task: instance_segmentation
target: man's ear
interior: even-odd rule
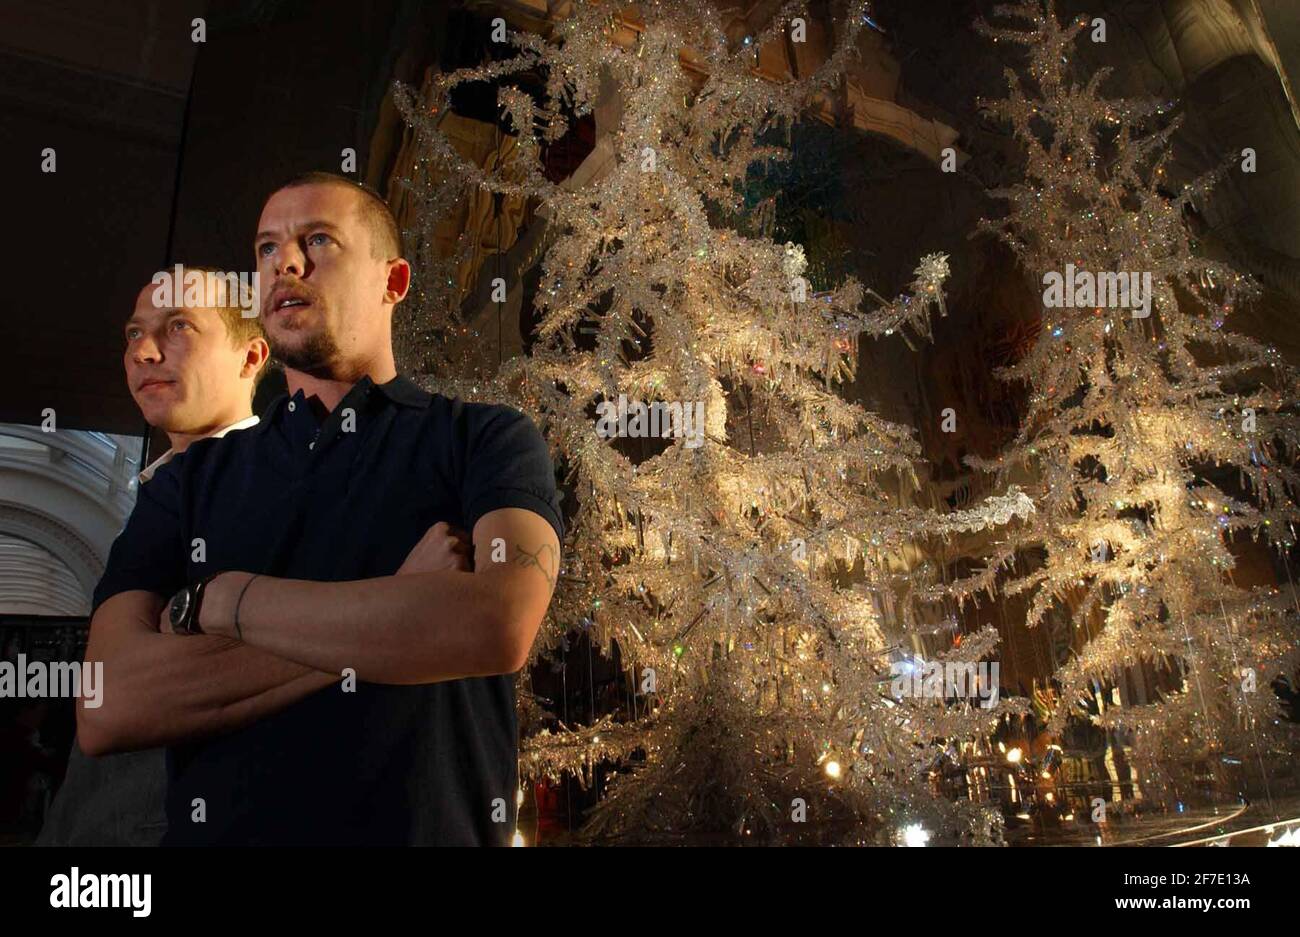
[[[402,258],[398,258],[388,263],[388,273],[386,285],[385,301],[394,305],[401,302],[406,296],[410,287],[412,274],[409,262]]]
[[[258,337],[249,341],[245,355],[245,359],[241,368],[241,378],[247,378],[255,376],[266,364],[270,354],[268,344],[264,338]]]

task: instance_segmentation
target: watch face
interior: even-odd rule
[[[172,627],[176,628],[185,620],[191,604],[191,594],[187,587],[181,590],[172,598],[169,608],[169,617]]]

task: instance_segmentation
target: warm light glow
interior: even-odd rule
[[[928,843],[931,834],[918,823],[905,827],[902,831],[902,837],[904,846],[909,847],[923,847]]]
[[[841,766],[838,761],[830,760],[825,765],[824,769],[827,775],[833,779],[837,779],[840,778],[842,771]]]
[[[1007,761],[1012,764],[1019,764],[1022,757],[1022,751],[1019,747],[1015,747],[1006,752]]]

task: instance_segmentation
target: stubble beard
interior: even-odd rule
[[[271,329],[265,330],[272,355],[287,368],[315,375],[328,371],[339,356],[339,348],[333,337],[322,324],[318,330],[304,336],[300,342],[292,345],[286,343],[284,339],[272,337]]]

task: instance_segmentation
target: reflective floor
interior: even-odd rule
[[[1263,798],[1255,801],[1165,809],[1149,808],[1140,811],[1108,810],[1103,821],[1094,823],[1088,816],[1077,822],[1056,818],[1021,815],[1008,822],[1006,837],[1009,846],[1246,846],[1292,845],[1300,833],[1300,796],[1289,794],[1284,797]]]

